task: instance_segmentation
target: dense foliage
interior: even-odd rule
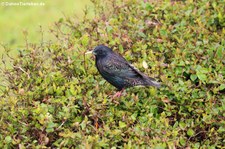
[[[224,8],[225,4],[224,0],[174,1],[161,2],[161,1],[121,0],[102,2],[94,1],[94,19],[88,19],[88,10],[82,22],[76,23],[76,17],[61,18],[50,32],[56,36],[57,41],[49,43],[42,42],[38,45],[27,43],[25,47],[19,50],[19,56],[11,59],[11,67],[3,69],[4,77],[8,86],[1,92],[0,107],[1,112],[0,119],[0,148],[18,147],[23,148],[67,147],[88,148],[117,148],[125,148],[146,147],[162,149],[167,148],[223,148],[225,143],[225,53],[224,49],[225,43],[225,25]],[[164,86],[159,89],[151,88],[128,88],[122,97],[114,101],[111,97],[116,91],[114,87],[103,80],[95,68],[93,56],[84,56],[84,52],[100,44],[104,44],[114,48],[114,50],[121,54],[135,66],[150,76],[156,78],[161,81]]]

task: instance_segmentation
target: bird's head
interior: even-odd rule
[[[91,53],[95,55],[97,57],[103,57],[112,52],[112,48],[111,50],[109,47],[102,45],[98,45],[100,46],[95,47],[95,49],[91,51],[86,52],[85,54],[87,54]]]

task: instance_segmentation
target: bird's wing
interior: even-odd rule
[[[103,64],[102,62],[102,66],[101,66],[103,70],[102,75],[105,76],[111,76],[107,78],[109,78],[114,79],[109,81],[113,82],[117,81],[120,82],[124,81],[124,83],[128,86],[142,85],[147,86],[151,86],[160,87],[160,83],[156,82],[155,79],[152,78],[142,73],[136,68],[127,62],[122,56],[115,54],[113,55],[111,55],[109,59],[108,57]],[[121,81],[118,81],[119,80]]]
[[[110,74],[113,75],[123,78],[128,78],[143,77],[143,74],[142,73],[137,70],[139,69],[137,69],[126,61],[122,56],[118,55],[114,55],[109,58],[111,59],[108,59],[103,67],[104,71],[105,71]]]

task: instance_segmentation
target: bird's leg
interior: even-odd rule
[[[122,94],[124,90],[124,87],[123,89],[115,93],[112,98],[114,99],[120,97]]]

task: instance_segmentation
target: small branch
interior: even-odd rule
[[[83,53],[84,61],[84,67],[86,73],[87,71],[86,58],[86,57],[85,53]]]
[[[19,69],[23,72],[27,74],[27,75],[30,80],[30,75],[23,69],[22,68],[17,66],[12,66],[15,68]]]
[[[61,128],[64,124],[66,121],[65,119],[57,129],[56,127],[56,130],[60,130],[58,129]]]
[[[202,133],[206,132],[208,131],[199,131],[198,133],[193,136],[189,137],[188,140],[189,142],[190,140],[190,139],[197,136]]]

